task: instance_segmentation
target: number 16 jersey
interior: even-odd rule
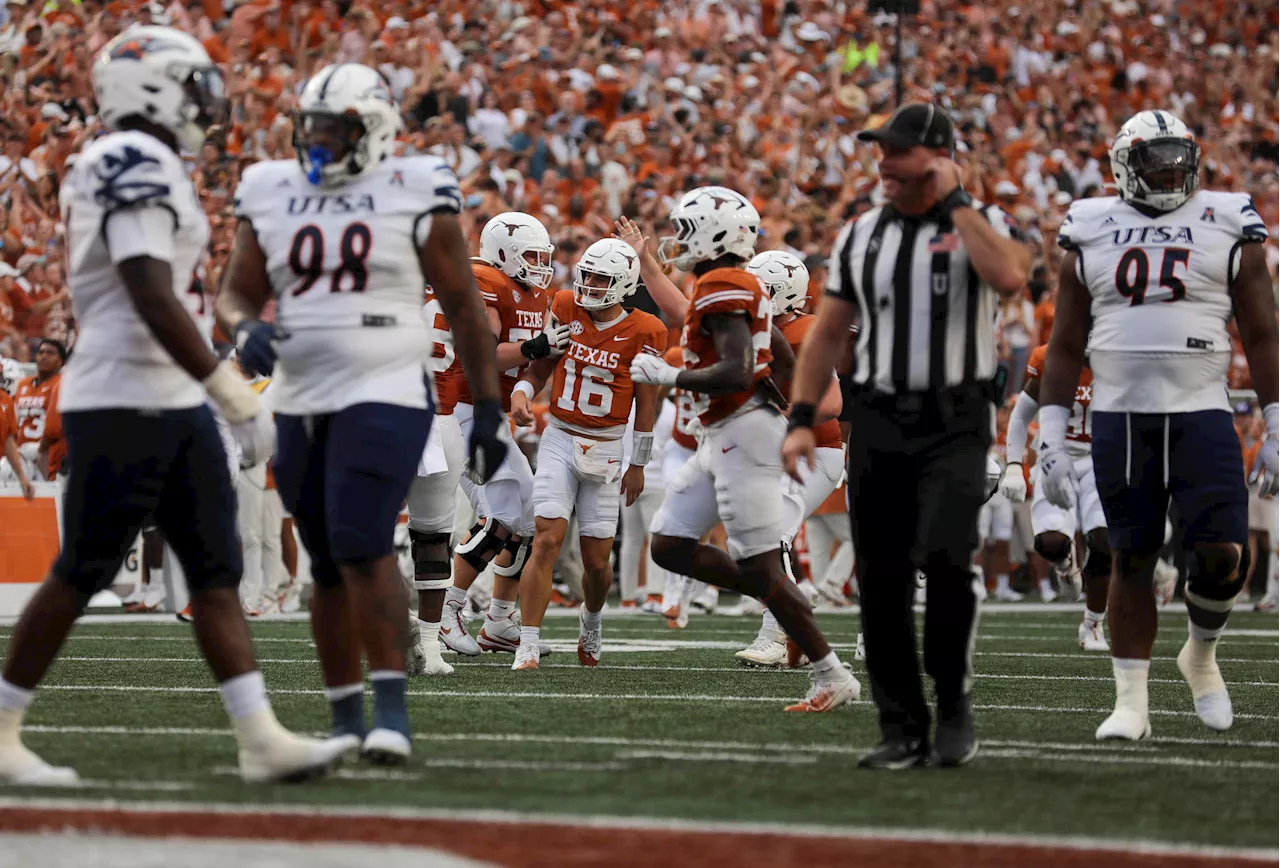
[[[1089,352],[1094,381],[1092,410],[1144,413],[1188,412],[1213,409],[1229,410],[1225,378],[1231,359],[1231,345],[1225,326],[1232,313],[1230,287],[1239,270],[1242,245],[1265,241],[1268,233],[1248,194],[1199,191],[1179,208],[1150,217],[1115,196],[1074,201],[1060,230],[1059,245],[1078,254],[1077,275],[1091,292],[1093,323]]]
[[[419,408],[427,407],[432,347],[432,329],[422,316],[423,282],[418,253],[429,234],[434,213],[458,213],[462,202],[453,171],[441,160],[430,156],[390,158],[350,182],[321,187],[308,182],[296,160],[262,162],[245,169],[234,199],[237,217],[250,221],[266,259],[267,271],[277,303],[277,323],[287,334],[277,345],[278,360],[273,383],[273,405],[276,412],[303,415],[332,413],[357,403],[382,403]]]

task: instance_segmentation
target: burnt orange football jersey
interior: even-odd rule
[[[808,314],[796,313],[780,323],[778,328],[798,358],[800,349],[810,330],[816,322],[816,316]],[[814,428],[818,448],[843,448],[843,443],[838,420],[832,419],[817,424]],[[778,387],[785,398],[790,402],[790,380]]]
[[[456,358],[452,334],[441,305],[431,288],[427,287],[425,295],[424,314],[433,329],[432,359],[437,399],[437,414],[442,415],[451,415],[458,400],[459,383],[463,378],[460,362]]]
[[[0,450],[9,436],[17,437],[18,425],[13,400],[5,391],[0,391]]]
[[[657,317],[640,310],[627,311],[607,325],[595,322],[588,311],[575,303],[573,290],[562,290],[555,295],[551,310],[558,323],[569,324],[571,338],[568,348],[556,365],[551,389],[551,411],[554,418],[565,428],[582,432],[601,432],[615,427],[619,437],[627,423],[635,392],[630,370],[631,361],[642,352],[661,356],[666,348],[667,329]]]
[[[534,338],[543,330],[545,317],[549,304],[549,295],[546,291],[521,286],[497,268],[481,262],[473,262],[472,269],[484,304],[498,312],[500,324],[498,343],[521,342]],[[524,366],[517,367],[500,372],[500,395],[504,411],[510,411],[510,395]],[[471,404],[473,400],[468,384],[459,367],[455,380],[457,384],[457,402]]]
[[[697,441],[691,430],[691,425],[698,415],[696,404],[697,395],[676,387],[671,390],[676,409],[676,415],[673,425],[672,439],[681,446],[690,450],[697,450]],[[678,368],[683,367],[683,349],[679,346],[673,346],[666,351],[665,358],[668,364]]]
[[[1091,421],[1089,415],[1089,407],[1092,395],[1092,373],[1090,367],[1082,366],[1066,434],[1066,440],[1086,444],[1091,443]],[[1024,386],[1039,379],[1043,372],[1047,345],[1041,345],[1033,350],[1026,367],[1024,382]]]
[[[755,351],[754,375],[751,387],[741,392],[719,395],[697,395],[697,409],[703,425],[711,425],[723,420],[744,406],[753,396],[759,383],[770,374],[771,353],[770,346],[772,309],[771,302],[760,280],[754,275],[740,268],[719,268],[705,273],[695,281],[682,335],[683,356],[686,370],[697,370],[709,367],[720,361],[711,332],[706,326],[705,318],[714,315],[740,315],[748,322]]]
[[[19,446],[29,443],[39,444],[45,434],[50,415],[56,413],[60,373],[38,382],[36,377],[27,378],[19,382],[14,397],[14,404],[18,425],[17,439]],[[51,476],[60,464],[65,450],[65,444],[60,435],[60,424],[53,433],[57,438],[49,449],[49,467]]]

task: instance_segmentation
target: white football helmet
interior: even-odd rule
[[[549,286],[554,275],[552,264],[554,246],[545,227],[536,217],[520,212],[504,212],[489,220],[482,230],[480,237],[479,257],[515,280],[529,286],[544,288]]]
[[[199,41],[183,31],[161,26],[138,26],[130,29],[114,38],[100,51],[93,65],[92,78],[99,116],[107,130],[119,130],[126,118],[137,117],[155,124],[172,133],[182,149],[193,153],[202,147],[208,127],[225,122],[227,107],[223,78]]]
[[[672,264],[683,271],[689,271],[698,263],[713,260],[730,253],[748,261],[753,254],[759,231],[760,218],[756,208],[742,195],[725,187],[708,186],[694,189],[684,194],[670,214],[670,223],[677,234],[660,239],[658,258],[664,264]]]
[[[1190,129],[1179,119],[1168,112],[1155,110],[1138,112],[1121,127],[1110,148],[1110,162],[1120,198],[1128,203],[1144,205],[1159,211],[1171,211],[1181,206],[1198,190],[1200,150]]]
[[[324,67],[308,79],[300,95],[294,119],[293,145],[299,162],[309,181],[317,185],[332,185],[350,181],[377,166],[393,152],[396,136],[402,128],[402,119],[385,78],[376,70],[360,64],[342,63]]]
[[[640,277],[639,256],[629,244],[617,238],[605,238],[590,245],[574,267],[574,291],[575,303],[586,310],[599,310],[618,304],[637,290]],[[596,285],[588,285],[586,281],[589,275],[606,278],[609,282],[597,281]]]
[[[0,389],[11,395],[13,395],[22,376],[22,366],[17,360],[9,358],[0,358]]]
[[[807,301],[809,278],[808,269],[798,257],[786,251],[772,250],[759,253],[745,266],[746,270],[758,276],[771,296],[774,316],[780,316],[804,306]]]

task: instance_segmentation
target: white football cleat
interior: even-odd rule
[[[1067,568],[1063,570],[1053,569],[1059,583],[1059,597],[1063,600],[1071,602],[1077,601],[1083,591],[1083,582],[1081,570],[1077,559],[1074,542],[1070,546],[1070,555]]]
[[[1177,658],[1178,668],[1190,686],[1197,714],[1205,725],[1216,731],[1226,731],[1233,725],[1233,711],[1230,697],[1216,661],[1211,653],[1207,658],[1198,646],[1199,641],[1189,636]]]
[[[858,661],[865,661],[866,657],[865,640],[863,632],[859,632],[857,636],[854,654],[854,659]]]
[[[520,628],[513,616],[500,619],[491,618],[486,614],[483,625],[477,636],[476,641],[482,651],[514,653],[520,643]]]
[[[821,680],[814,674],[811,688],[803,701],[785,708],[789,712],[825,712],[857,701],[860,695],[861,687],[859,682],[848,670],[841,668],[844,677],[837,676],[834,680]]]
[[[1152,732],[1148,716],[1137,711],[1127,708],[1117,708],[1096,730],[1095,739],[1100,741],[1107,740],[1119,740],[1138,741],[1151,736]]]
[[[481,653],[481,649],[476,640],[470,636],[462,616],[463,603],[446,601],[442,611],[440,639],[449,650],[465,656],[477,656]]]
[[[758,616],[763,614],[764,610],[763,604],[756,598],[745,595],[743,595],[737,608],[726,613],[744,616]]]
[[[410,648],[406,658],[406,674],[411,677],[425,676],[432,677],[445,677],[454,673],[454,667],[442,659],[439,641],[433,639],[429,641],[424,638],[421,631],[422,622],[411,612],[410,617]]]
[[[994,596],[996,601],[1001,602],[1018,602],[1023,600],[1023,595],[1007,587],[1002,587],[997,589]]]
[[[837,587],[832,584],[823,583],[817,586],[819,597],[819,603],[823,603],[836,608],[848,608],[852,606],[852,602],[844,596],[843,587]]]
[[[265,726],[266,738],[243,739],[238,756],[240,774],[245,783],[296,783],[324,776],[361,747],[359,738],[353,735],[345,735],[324,739],[315,739],[297,735],[283,728],[273,719]]]
[[[1169,604],[1173,598],[1174,593],[1179,575],[1176,567],[1161,557],[1156,562],[1153,574],[1153,584],[1157,605],[1162,606]]]
[[[23,745],[19,739],[13,737],[0,751],[0,783],[16,786],[72,788],[80,786],[81,781],[74,769],[67,767],[58,767],[50,765]]]
[[[377,727],[369,732],[360,748],[361,758],[376,765],[389,766],[405,765],[411,754],[411,741],[403,734],[394,730]]]
[[[577,650],[577,655],[580,663],[584,666],[593,668],[599,665],[602,647],[602,626],[591,630],[586,626],[582,616],[586,613],[585,602],[580,610],[580,635]]]
[[[820,591],[810,579],[805,579],[797,583],[797,586],[811,607],[816,607],[820,601]]]
[[[1087,624],[1082,622],[1078,629],[1078,638],[1081,649],[1088,651],[1108,652],[1110,648],[1103,634],[1102,622],[1097,622],[1091,627]]]
[[[739,663],[750,667],[775,668],[784,665],[787,657],[785,639],[761,632],[749,646],[735,653],[735,658]]]
[[[512,671],[520,671],[537,670],[539,666],[540,655],[537,647],[521,645],[516,648],[515,656],[515,660],[512,666]]]
[[[286,585],[281,594],[279,605],[281,613],[287,614],[300,611],[301,607],[301,600],[302,582],[295,578]]]

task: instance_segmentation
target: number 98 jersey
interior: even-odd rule
[[[1225,325],[1233,312],[1229,288],[1238,271],[1242,245],[1266,240],[1267,231],[1248,194],[1199,191],[1180,207],[1151,218],[1114,196],[1074,201],[1060,230],[1059,245],[1078,254],[1077,275],[1091,292],[1093,323],[1089,353],[1094,382],[1092,410],[1144,413],[1188,412],[1229,408],[1225,380],[1232,349]]]
[[[433,331],[422,315],[424,281],[417,253],[429,235],[433,213],[458,213],[462,202],[453,171],[442,161],[432,156],[391,157],[360,177],[338,186],[316,186],[308,182],[296,160],[262,162],[246,168],[234,197],[237,217],[251,222],[263,254],[277,307],[277,323],[289,335],[280,341],[273,390],[275,411],[289,414],[333,413],[356,403],[382,403],[419,408],[427,407]]]

